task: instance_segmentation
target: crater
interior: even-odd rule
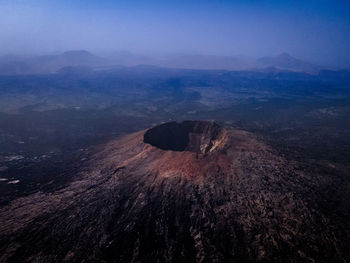
[[[163,150],[176,151],[189,151],[199,153],[207,153],[217,146],[217,142],[222,134],[223,128],[214,122],[200,121],[185,121],[181,123],[170,122],[154,127],[146,131],[144,135],[144,143],[146,143]]]

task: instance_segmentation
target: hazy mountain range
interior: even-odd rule
[[[5,75],[30,74],[40,74],[55,73],[63,68],[80,66],[87,67],[94,69],[116,66],[126,66],[149,65],[163,67],[191,69],[230,70],[236,71],[243,70],[247,70],[268,72],[285,71],[302,72],[312,74],[317,74],[323,67],[295,58],[285,52],[275,57],[264,57],[256,59],[240,56],[225,56],[203,55],[171,55],[160,57],[151,57],[142,55],[138,55],[128,52],[115,52],[105,57],[101,57],[84,50],[74,50],[55,55],[48,55],[27,57],[12,55],[4,56],[0,57],[0,74]]]

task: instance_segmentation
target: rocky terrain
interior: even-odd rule
[[[335,217],[326,212],[332,201],[324,201],[324,188],[332,189],[332,180],[327,177],[308,173],[300,168],[298,163],[290,161],[276,154],[275,150],[247,131],[220,126],[211,122],[187,121],[181,123],[171,122],[115,139],[105,145],[82,166],[75,180],[65,187],[50,193],[40,192],[17,199],[0,209],[0,262],[244,262],[350,262],[349,241],[350,226],[347,211],[343,211]]]

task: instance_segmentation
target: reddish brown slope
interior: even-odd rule
[[[145,130],[113,141],[93,157],[89,171],[82,172],[81,179],[74,182],[68,187],[53,194],[38,193],[15,201],[0,210],[0,262],[112,262],[309,262],[346,262],[349,258],[347,234],[340,236],[336,231],[338,226],[331,225],[329,219],[317,208],[318,188],[323,182],[299,171],[284,159],[273,154],[272,150],[248,132],[222,128],[211,123],[193,122],[184,125],[188,139],[184,145],[185,151],[161,149],[144,142]]]

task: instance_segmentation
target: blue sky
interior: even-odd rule
[[[316,63],[346,67],[350,67],[350,1],[333,1],[325,0],[311,1],[303,0],[285,1],[263,0],[229,1],[189,0],[185,1],[131,0],[127,1],[95,0],[46,1],[40,0],[0,0],[0,54],[13,53],[23,53],[21,54],[59,52],[70,49],[85,49],[99,53],[126,50],[139,53],[194,53],[224,55],[243,55],[256,57],[287,52],[293,55]]]

